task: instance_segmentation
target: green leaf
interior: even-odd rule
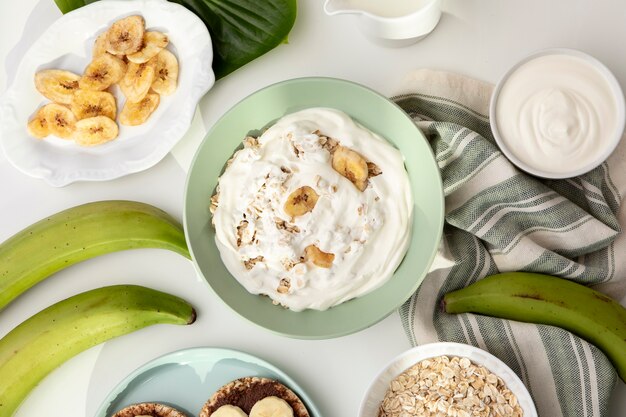
[[[297,9],[296,0],[174,0],[193,11],[205,22],[211,34],[214,48],[214,58],[213,67],[217,79],[221,78],[258,57],[268,52],[283,42],[287,37],[295,21]]]
[[[214,52],[213,69],[218,80],[260,56],[268,52],[285,41],[295,21],[297,10],[296,0],[171,0],[188,8],[198,15],[204,22],[209,30],[212,39]],[[64,14],[94,0],[54,0]]]
[[[63,14],[67,13],[73,10],[83,6],[87,4],[85,0],[54,0],[57,6]]]

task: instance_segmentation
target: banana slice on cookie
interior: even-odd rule
[[[122,110],[120,113],[120,122],[122,125],[133,126],[144,124],[158,106],[160,101],[160,98],[158,94],[148,93],[143,99],[135,103],[128,100],[126,101]]]
[[[249,417],[242,409],[237,406],[227,404],[220,407],[215,411],[211,415],[211,417]]]
[[[137,52],[127,55],[127,59],[131,62],[139,64],[147,62],[158,54],[168,45],[169,41],[168,37],[163,33],[156,31],[146,31],[144,34],[141,49]]]
[[[105,52],[104,54],[97,57],[89,64],[79,82],[80,89],[95,90],[104,90],[113,84],[121,80],[126,72],[127,67],[124,61],[120,58]]]
[[[128,69],[125,75],[119,83],[120,88],[128,101],[135,102],[135,103],[141,101],[148,93],[155,78],[155,69],[152,61],[140,64],[132,63],[128,64]]]
[[[266,378],[254,377],[245,377],[230,382],[217,390],[205,404],[199,413],[199,417],[245,417],[247,412],[250,417],[274,416],[279,417],[311,417],[300,398],[286,386],[277,381]],[[239,414],[237,409],[241,410],[244,414]],[[217,414],[221,409],[224,414]],[[237,408],[226,407],[231,406]]]
[[[105,116],[115,121],[117,111],[115,98],[111,93],[104,91],[78,90],[74,95],[70,104],[70,108],[78,120],[98,116]]]
[[[251,409],[249,417],[294,417],[293,409],[284,399],[273,396],[269,396],[257,401]]]
[[[106,44],[106,50],[110,53],[116,55],[129,55],[137,52],[142,48],[145,29],[145,22],[142,16],[134,15],[116,21],[107,31]]]
[[[155,59],[155,77],[152,85],[152,89],[161,95],[171,95],[176,89],[179,70],[179,67],[177,59],[174,54],[166,49],[162,49],[157,55]]]
[[[89,118],[83,119],[76,122],[76,128],[73,139],[76,143],[82,146],[93,146],[105,143],[115,139],[118,135],[118,125],[111,119],[105,116],[97,116]]]
[[[284,207],[285,213],[292,217],[292,218],[300,216],[312,211],[316,204],[319,197],[315,190],[308,186],[303,186],[292,192],[288,197]]]
[[[367,161],[358,153],[344,146],[337,146],[334,151],[332,157],[332,165],[333,169],[353,183],[360,191],[364,191],[368,183],[369,171]]]
[[[80,76],[69,71],[54,69],[41,70],[35,74],[35,85],[37,90],[44,96],[52,101],[63,104],[69,104],[75,91],[79,90],[79,84]]]

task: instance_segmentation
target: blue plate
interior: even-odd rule
[[[177,351],[157,358],[140,367],[119,383],[105,399],[96,413],[96,417],[109,417],[119,410],[132,404],[144,402],[156,402],[168,405],[188,414],[190,417],[197,416],[205,403],[220,387],[238,378],[251,376],[271,378],[280,382],[288,387],[299,396],[307,408],[311,417],[322,417],[311,400],[297,383],[275,366],[250,354],[228,349],[201,347]]]

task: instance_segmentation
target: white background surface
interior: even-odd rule
[[[603,61],[616,75],[622,86],[626,88],[626,5],[623,0],[528,0],[521,2],[494,0],[444,0],[445,13],[439,25],[430,36],[413,46],[395,49],[378,46],[363,37],[349,16],[327,17],[322,13],[322,0],[300,0],[297,23],[290,36],[290,41],[221,81],[204,97],[192,128],[175,152],[149,171],[105,183],[79,183],[60,189],[51,188],[39,180],[28,178],[15,170],[0,155],[0,241],[45,216],[77,204],[104,199],[130,199],[153,203],[181,219],[185,174],[183,170],[208,127],[236,102],[262,86],[293,77],[320,75],[344,78],[367,85],[385,94],[398,93],[404,75],[413,69],[427,67],[459,72],[492,82],[520,58],[537,49],[561,46],[581,49]],[[288,339],[270,334],[242,320],[221,303],[195,273],[192,264],[181,257],[165,251],[143,250],[108,255],[71,267],[30,290],[0,314],[0,336],[33,314],[52,303],[88,289],[121,283],[141,284],[180,295],[198,307],[199,319],[192,327],[154,326],[94,348],[69,361],[48,377],[32,394],[19,411],[18,416],[80,417],[93,415],[103,398],[120,379],[147,360],[176,349],[201,345],[237,348],[259,356],[277,365],[299,382],[314,400],[325,416],[355,416],[362,396],[373,377],[391,358],[409,348],[397,314],[358,334],[333,340],[311,342]],[[12,50],[16,43],[37,37],[45,22],[50,22],[60,15],[52,0],[4,1],[0,2],[0,57],[20,57],[21,49]],[[621,381],[613,394],[611,417],[626,416],[626,387]],[[4,90],[7,74],[0,70],[0,88]]]

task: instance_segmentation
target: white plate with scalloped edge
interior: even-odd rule
[[[88,5],[66,14],[53,23],[30,48],[20,63],[15,77],[0,100],[0,143],[8,160],[18,169],[28,175],[42,179],[51,185],[59,187],[78,181],[104,181],[147,169],[160,161],[183,136],[190,126],[198,102],[214,83],[212,67],[213,52],[210,35],[204,23],[193,13],[182,6],[165,0],[103,0]],[[38,108],[49,101],[36,90],[33,79],[37,71],[49,68],[59,68],[81,74],[91,59],[91,52],[95,38],[118,19],[133,14],[143,15],[147,28],[165,32],[170,40],[169,50],[177,56],[179,63],[178,87],[173,94],[162,98],[159,106],[145,124],[138,126],[121,126],[118,138],[108,143],[93,147],[82,147],[71,141],[49,136],[41,141],[28,136],[26,125]],[[123,105],[123,96],[116,85],[111,91],[117,98],[118,114]]]

